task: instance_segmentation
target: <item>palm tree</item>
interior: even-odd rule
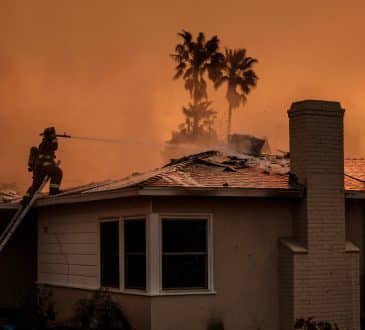
[[[179,131],[173,133],[171,138],[170,143],[189,143],[196,142],[199,138],[199,141],[203,143],[208,142],[216,142],[217,136],[215,129],[213,127],[216,115],[216,111],[211,108],[211,102],[207,101],[203,101],[196,104],[189,103],[188,106],[181,108],[185,116],[185,122],[179,125]]]
[[[200,32],[194,42],[192,34],[184,30],[177,35],[182,38],[182,42],[176,46],[175,51],[171,56],[177,64],[174,79],[182,78],[185,82],[185,89],[189,91],[191,97],[194,105],[198,104],[202,99],[207,99],[207,84],[205,80],[206,73],[208,73],[208,78],[214,82],[218,79],[221,68],[223,64],[224,56],[223,54],[219,52],[219,40],[217,36],[214,36],[207,41],[204,33]]]
[[[258,78],[252,67],[259,60],[246,56],[246,49],[225,49],[224,64],[215,82],[216,89],[226,82],[227,86],[226,98],[229,104],[228,111],[227,140],[230,137],[231,129],[232,113],[234,109],[239,107],[242,103],[243,106],[247,100],[247,96],[250,92],[252,88],[256,86]]]
[[[193,138],[201,137],[204,134],[213,130],[212,126],[215,120],[216,112],[211,107],[211,102],[207,101],[203,101],[195,104],[189,103],[188,107],[183,107],[182,110],[186,118],[186,127],[190,133]]]

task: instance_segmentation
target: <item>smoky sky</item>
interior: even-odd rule
[[[259,77],[258,86],[249,96],[247,104],[234,112],[233,131],[268,137],[272,149],[288,149],[288,123],[286,111],[294,100],[314,98],[340,101],[346,110],[345,123],[345,155],[359,157],[365,154],[365,136],[362,129],[365,118],[363,91],[365,67],[364,20],[365,4],[361,1],[309,0],[305,1],[279,0],[251,1],[213,0],[195,1],[149,0],[132,1],[122,0],[0,0],[0,183],[16,182],[22,190],[32,180],[26,166],[29,146],[39,144],[39,134],[45,127],[53,125],[61,132],[82,136],[123,139],[133,142],[125,144],[107,144],[83,141],[61,140],[58,156],[62,161],[65,186],[118,177],[160,166],[162,162],[160,143],[168,139],[172,131],[182,122],[181,107],[190,101],[181,81],[172,81],[174,64],[169,57],[178,41],[177,32],[183,29],[196,33],[202,30],[208,36],[219,35],[222,47],[247,49],[249,55],[259,60],[256,70]],[[209,88],[209,97],[218,113],[217,129],[223,129],[227,107],[224,88],[218,91]]]

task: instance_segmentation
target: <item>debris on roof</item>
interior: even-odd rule
[[[95,183],[68,190],[57,196],[76,194],[94,193],[99,192],[117,190],[136,187],[213,187],[248,188],[289,188],[288,175],[290,168],[289,163],[289,159],[279,155],[268,155],[254,156],[245,154],[233,153],[223,150],[210,150],[203,152],[186,156],[172,160],[163,167],[144,173],[135,173],[122,179],[116,180],[110,180],[99,183]]]
[[[17,191],[17,189],[16,184],[12,183],[8,184],[0,184],[0,202],[7,203],[15,202],[19,202],[21,198],[20,194]]]
[[[17,192],[13,191],[9,190],[11,191],[0,191],[0,202],[8,203],[13,202],[18,202],[21,198],[19,194]]]
[[[279,189],[301,189],[294,177],[290,172],[290,159],[288,153],[282,152],[278,155],[262,155],[256,156],[223,150],[211,150],[187,156],[172,160],[163,167],[144,173],[135,173],[122,179],[108,180],[66,190],[62,194],[52,197],[94,193],[137,188],[181,187],[188,188],[204,188]],[[345,159],[345,190],[365,190],[365,160],[355,160]]]
[[[254,156],[258,156],[264,153],[269,154],[270,150],[267,139],[265,138],[258,138],[252,135],[242,134],[231,134],[228,139],[228,144],[230,148],[236,152],[250,155]]]

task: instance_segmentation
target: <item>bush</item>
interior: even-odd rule
[[[75,318],[74,316],[75,325],[84,329],[109,329],[132,330],[132,327],[124,315],[119,304],[113,301],[109,292],[104,290],[100,290],[95,292],[91,298],[81,299],[75,304]]]
[[[48,286],[44,285],[42,286],[34,287],[31,291],[26,297],[21,307],[17,321],[17,329],[32,329],[37,330],[48,329],[49,323],[55,319],[55,315],[53,297],[52,290]]]
[[[312,318],[305,319],[301,318],[302,319],[297,319],[295,325],[294,324],[294,329],[308,330],[339,330],[337,324],[332,324],[326,321],[316,321]]]

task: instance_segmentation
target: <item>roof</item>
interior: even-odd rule
[[[51,199],[61,198],[65,200],[74,197],[90,196],[87,198],[100,199],[96,196],[109,193],[104,196],[117,196],[121,192],[125,197],[128,193],[140,195],[164,190],[168,190],[173,194],[187,194],[193,192],[207,195],[232,196],[268,196],[268,191],[272,192],[269,196],[287,196],[292,195],[303,196],[303,187],[289,183],[290,161],[288,154],[254,156],[243,154],[235,154],[212,150],[174,160],[162,167],[145,173],[135,173],[122,179],[105,181],[97,183],[93,183],[79,187],[70,189]],[[345,159],[345,190],[352,192],[363,192],[365,197],[365,159]]]
[[[137,186],[142,187],[213,187],[269,189],[295,189],[299,188],[289,184],[290,160],[287,155],[264,155],[256,157],[248,155],[240,154],[229,155],[218,151],[208,151],[201,153],[184,157],[177,160],[173,160],[163,167],[146,173],[135,173],[122,179],[116,180],[108,180],[103,182],[95,183],[76,188],[70,189],[63,194],[67,195],[77,193],[90,193],[123,189]],[[345,159],[345,189],[365,191],[365,159]]]
[[[15,184],[11,183],[12,184],[0,184],[0,209],[3,208],[12,208],[20,201],[21,197],[19,193],[17,192]]]
[[[272,188],[289,189],[288,174],[290,168],[289,163],[289,159],[282,156],[273,156],[269,155],[257,157],[245,155],[227,155],[218,151],[209,151],[184,157],[177,160],[173,160],[165,166],[146,173],[135,173],[129,176],[119,180],[110,180],[99,183],[95,183],[74,189],[69,190],[64,192],[64,196],[75,193],[90,193],[122,189],[133,187],[211,187],[252,188]]]
[[[191,194],[194,190],[195,194],[221,196],[295,196],[299,197],[303,195],[303,187],[289,183],[290,161],[288,154],[254,156],[243,154],[235,154],[212,150],[174,160],[162,167],[145,173],[135,173],[122,179],[108,180],[101,182],[97,182],[69,189],[56,196],[41,198],[48,201],[41,201],[37,204],[64,203],[75,200],[95,200],[134,195],[157,194],[156,191],[172,194]],[[345,159],[345,190],[352,195],[362,193],[361,198],[365,198],[365,159]]]
[[[362,159],[345,159],[344,167],[345,179],[345,190],[361,191],[365,191],[365,159],[360,158]]]

